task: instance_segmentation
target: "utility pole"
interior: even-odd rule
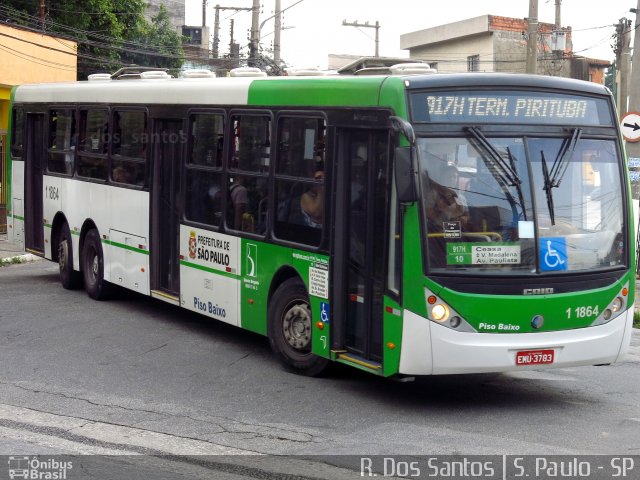
[[[618,77],[617,81],[618,85],[617,105],[620,112],[626,112],[628,108],[629,80],[631,69],[630,34],[632,21],[622,17],[616,27],[616,37],[617,39],[615,51],[616,55],[616,60],[618,67]]]
[[[375,57],[379,57],[379,27],[380,29],[379,21],[375,21],[375,25],[370,25],[368,21],[362,24],[356,20],[352,23],[348,23],[344,19],[342,25],[345,26],[361,27],[368,28],[375,28]]]
[[[528,30],[526,64],[526,73],[533,74],[537,74],[537,51],[538,29],[538,0],[529,0],[529,14],[527,19],[528,23]]]
[[[631,12],[636,14],[634,43],[633,54],[631,80],[631,84],[633,87],[629,93],[629,111],[636,112],[640,112],[640,26],[640,0],[638,0],[636,9],[631,9]],[[640,158],[640,142],[626,142],[626,147],[628,158]],[[625,112],[622,108],[620,112]]]
[[[555,0],[555,25],[556,29],[560,30],[562,28],[561,19],[561,8],[562,0]]]
[[[41,27],[41,28],[44,32],[45,28],[45,0],[40,0],[39,7],[39,19]]]
[[[280,57],[280,49],[281,45],[280,38],[282,27],[282,15],[285,11],[290,9],[305,0],[298,0],[294,3],[283,9],[281,7],[281,0],[276,0],[274,15],[269,16],[259,24],[257,31],[256,49],[258,49],[261,38],[261,33],[262,29],[267,22],[273,18],[275,18],[274,43],[274,61],[279,67]]]
[[[214,24],[213,43],[212,54],[213,58],[219,58],[219,46],[220,38],[219,34],[220,30],[220,18],[219,20],[221,10],[246,11],[252,11],[252,8],[232,7],[222,7],[219,5],[215,6]]]
[[[207,0],[203,0],[202,5],[202,27],[206,27],[206,16]]]
[[[281,4],[281,0],[275,0],[275,12],[274,32],[273,53],[273,57],[275,65],[279,67],[281,60],[280,56],[281,52],[281,41],[282,19]]]
[[[260,4],[260,0],[253,0],[252,15],[252,22],[250,38],[249,53],[248,66],[256,66],[259,52],[259,24]]]

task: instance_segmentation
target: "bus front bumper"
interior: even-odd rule
[[[408,311],[404,311],[403,334],[399,373],[409,375],[421,375],[502,372],[531,369],[568,367],[582,365],[610,364],[622,360],[629,346],[632,330],[634,306],[607,324],[591,327],[560,331],[521,334],[509,333],[500,334],[459,332],[432,322],[425,318]],[[517,352],[553,350],[554,354],[553,363],[542,365],[516,365]]]

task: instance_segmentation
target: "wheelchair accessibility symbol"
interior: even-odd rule
[[[544,238],[540,239],[540,249],[541,271],[564,271],[568,269],[567,260],[567,252],[566,239],[559,237],[553,237],[551,238]]]
[[[323,323],[329,323],[330,318],[329,309],[329,303],[324,302],[320,302],[320,318]]]

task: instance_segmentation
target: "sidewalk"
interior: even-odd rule
[[[0,264],[5,263],[20,263],[38,260],[42,258],[37,256],[36,256],[19,249],[15,244],[8,242],[6,234],[0,234]]]

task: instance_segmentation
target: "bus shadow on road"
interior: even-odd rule
[[[600,401],[589,394],[567,386],[567,382],[572,383],[575,372],[567,369],[549,370],[529,370],[520,372],[453,375],[423,376],[413,378],[382,378],[360,371],[356,371],[344,365],[332,366],[330,377],[336,380],[344,390],[361,397],[365,396],[388,402],[400,408],[422,408],[427,407],[459,410],[472,407],[511,408],[516,405],[521,409],[536,409],[575,403],[593,404]]]

